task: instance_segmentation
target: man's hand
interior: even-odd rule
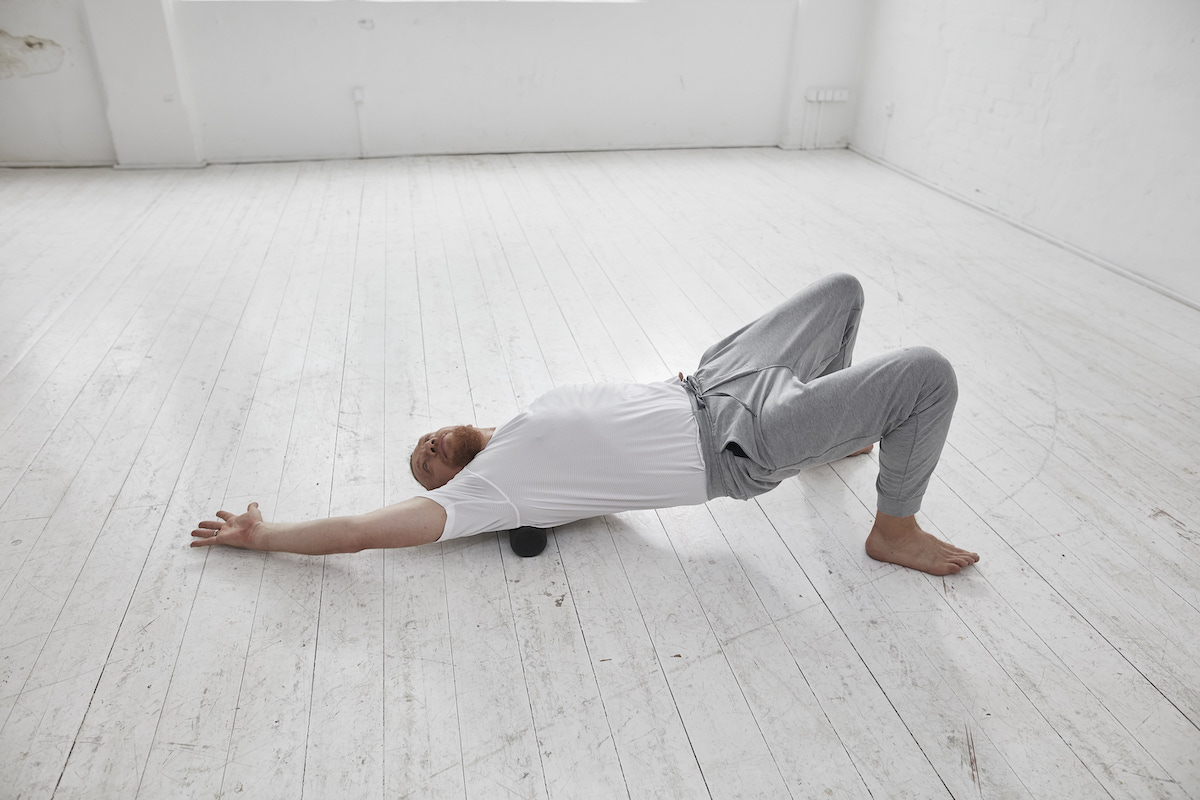
[[[191,543],[191,547],[200,547],[212,545],[223,545],[247,549],[256,549],[251,543],[251,534],[256,525],[262,523],[262,516],[256,502],[250,504],[245,513],[238,515],[222,510],[216,513],[221,521],[203,521],[199,523],[198,528],[192,531],[192,536],[196,537]]]

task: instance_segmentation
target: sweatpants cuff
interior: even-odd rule
[[[913,515],[920,510],[923,495],[913,498],[899,500],[888,498],[880,494],[877,501],[877,509],[882,513],[898,517],[905,517]]]

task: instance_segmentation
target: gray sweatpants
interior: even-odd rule
[[[957,397],[957,386],[953,368],[938,352],[926,347],[905,348],[850,366],[863,300],[862,286],[853,276],[841,274],[822,278],[767,314],[718,342],[704,353],[695,374],[685,379],[701,434],[709,499],[723,495],[747,500],[806,468],[838,460],[869,444],[879,442],[878,510],[894,516],[908,516],[918,510],[945,441]]]

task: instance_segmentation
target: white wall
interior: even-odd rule
[[[845,147],[852,129],[866,0],[644,0],[640,2],[308,2],[293,0],[1,0],[0,28],[64,41],[69,57],[57,74],[4,79],[3,36],[0,45],[0,165],[117,163],[123,166],[193,165],[208,162],[441,153],[703,146]],[[847,101],[815,103],[805,98],[809,88],[846,88]]]
[[[204,162],[199,150],[190,95],[182,76],[172,0],[83,0],[92,45],[105,91],[106,113],[119,165],[126,167],[202,166]]]
[[[1190,0],[981,0],[965,4],[948,0],[876,0],[866,44],[862,91],[852,147],[1141,277],[1200,305],[1200,3]]]
[[[42,50],[61,48],[61,59],[34,59],[33,71],[28,71],[19,64],[6,61],[8,68],[0,71],[0,164],[112,164],[115,156],[112,139],[105,119],[102,90],[84,19],[81,0],[1,0],[0,5],[0,29],[21,40],[30,37],[46,42]],[[42,66],[54,68],[46,72],[35,71]],[[13,53],[12,60],[24,60]]]
[[[652,0],[642,3],[557,3],[185,2],[177,5],[177,18],[206,156],[215,161],[339,156],[691,146],[770,145],[779,141],[796,0]],[[354,88],[364,90],[361,107],[354,102]]]
[[[795,28],[790,71],[791,78],[781,146],[790,149],[843,148],[848,146],[856,117],[867,14],[871,0],[798,0],[798,11]],[[844,90],[845,99],[824,100],[822,93]]]

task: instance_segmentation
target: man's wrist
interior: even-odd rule
[[[246,541],[246,546],[248,549],[264,551],[271,549],[271,543],[273,530],[273,526],[264,521],[258,521],[253,523],[247,534]]]

